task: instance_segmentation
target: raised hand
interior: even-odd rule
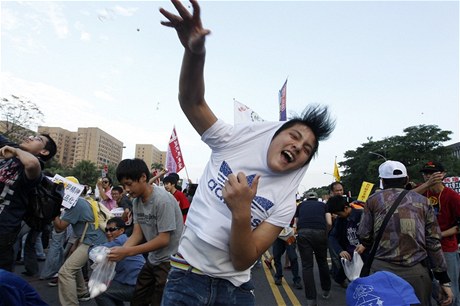
[[[175,28],[179,38],[184,48],[194,54],[201,54],[205,52],[205,36],[209,34],[209,30],[203,28],[200,16],[200,8],[196,0],[190,0],[193,8],[193,15],[183,6],[179,0],[171,0],[171,1],[180,15],[176,15],[160,7],[160,13],[168,19],[168,21],[162,21],[161,24],[165,26]]]

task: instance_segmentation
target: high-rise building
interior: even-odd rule
[[[56,143],[57,147],[57,152],[54,158],[62,165],[68,167],[74,167],[74,159],[76,143],[77,136],[77,132],[72,132],[62,128],[58,127],[54,127],[38,126],[38,133],[44,134],[49,134],[53,139]]]
[[[96,164],[99,169],[106,165],[116,165],[121,161],[122,157],[123,143],[117,139],[100,129],[95,127],[83,128],[78,128],[78,132],[73,132],[57,127],[51,127],[41,126],[37,129],[39,133],[48,133],[56,142],[58,149],[56,157],[60,164],[73,167],[79,162],[83,160],[87,160]]]
[[[95,163],[98,167],[102,167],[105,165],[117,165],[122,159],[123,143],[117,139],[100,129],[95,127],[90,127],[88,128],[78,128],[76,146],[75,150],[74,165],[83,160],[89,160]]]
[[[153,145],[151,144],[136,144],[135,153],[135,157],[138,158],[143,159],[146,163],[149,168],[150,169],[152,165],[156,163],[160,164],[164,166],[165,164],[166,151],[161,151]]]

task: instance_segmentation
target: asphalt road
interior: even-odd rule
[[[284,270],[283,284],[280,286],[275,285],[273,276],[274,274],[274,269],[268,269],[265,264],[256,264],[252,270],[252,278],[255,284],[256,305],[261,306],[278,306],[282,305],[291,306],[305,305],[306,301],[305,296],[304,289],[299,290],[294,288],[292,282],[292,274],[290,270]],[[58,295],[58,291],[57,287],[51,287],[47,285],[48,280],[41,280],[37,277],[29,277],[21,274],[24,270],[24,266],[18,265],[15,270],[16,273],[27,281],[36,289],[44,301],[52,306],[56,306],[60,305]],[[318,305],[321,306],[323,305],[338,306],[346,305],[345,300],[345,292],[347,291],[332,281],[332,285],[330,299],[324,300],[320,295],[318,298]],[[317,289],[320,294],[321,290],[319,286],[319,278],[317,269],[315,266],[315,276],[317,284]],[[89,301],[80,303],[84,306],[96,305],[93,299]],[[43,266],[42,261],[39,266]],[[129,306],[129,303],[124,304]],[[284,257],[282,262],[284,263]]]

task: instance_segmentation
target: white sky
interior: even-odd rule
[[[289,1],[233,1],[201,1],[203,25],[213,31],[207,40],[206,99],[216,114],[228,122],[233,123],[233,98],[245,104],[267,120],[278,120],[278,91],[288,76],[287,111],[300,113],[308,103],[328,104],[337,122],[337,128],[330,139],[320,144],[319,156],[312,162],[299,191],[330,184],[333,170],[334,156],[341,162],[345,151],[355,149],[372,136],[375,141],[387,136],[402,135],[404,127],[422,124],[436,124],[442,129],[455,132],[448,144],[459,141],[459,1],[379,1]],[[123,142],[126,147],[122,158],[134,158],[135,143],[151,143],[161,150],[165,150],[174,124],[177,131],[189,177],[194,181],[199,178],[211,152],[181,113],[177,100],[178,78],[183,50],[174,31],[159,25],[164,19],[158,11],[159,6],[173,10],[172,4],[164,1],[130,2],[100,1],[66,2],[25,2],[1,1],[1,96],[18,95],[37,103],[46,116],[43,125],[61,127],[75,132],[78,127],[99,127]],[[183,169],[179,174],[186,177]]]

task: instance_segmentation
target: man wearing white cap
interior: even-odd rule
[[[439,280],[447,296],[444,306],[452,303],[452,291],[450,287],[450,280],[447,274],[445,261],[441,248],[441,233],[433,209],[428,203],[428,199],[413,191],[409,191],[404,196],[389,220],[384,230],[378,245],[371,268],[371,272],[382,271],[389,271],[406,280],[414,289],[416,294],[422,305],[430,305],[432,287],[429,272],[426,263],[429,259],[435,278]],[[384,219],[388,212],[402,192],[408,181],[407,169],[401,162],[388,160],[379,166],[379,175],[384,190],[369,197],[366,203],[358,231],[358,235],[364,247],[371,249],[373,244],[373,239],[377,234]]]

